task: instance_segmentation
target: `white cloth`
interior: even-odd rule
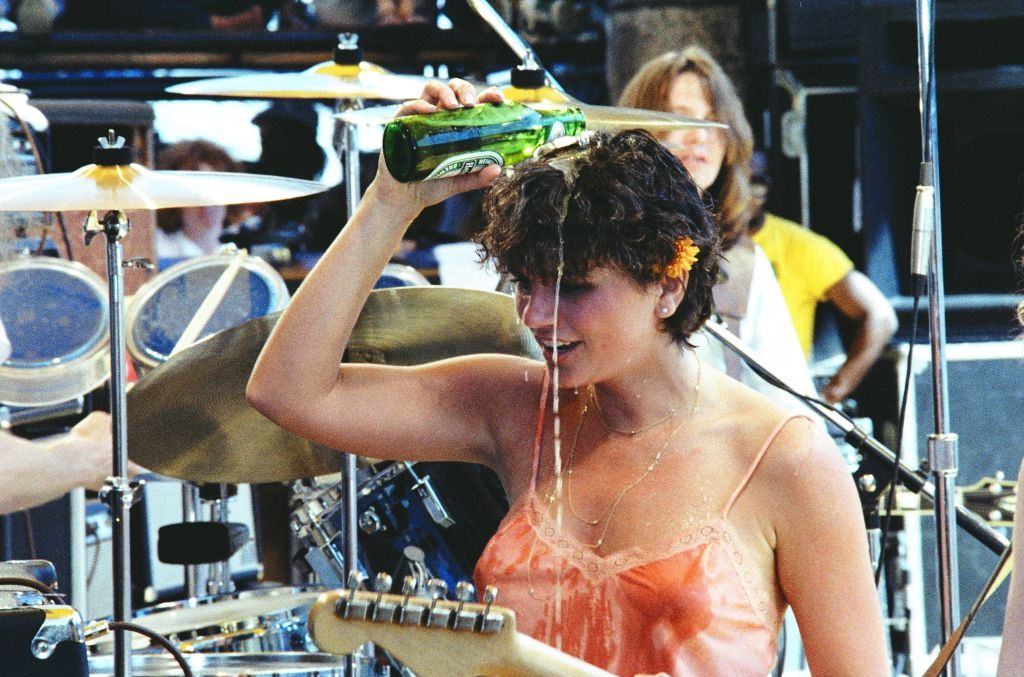
[[[761,248],[755,245],[754,266],[745,316],[740,321],[738,338],[749,347],[761,363],[776,376],[799,392],[812,395],[816,394],[807,364],[777,281],[767,258]],[[811,413],[809,409],[793,396],[769,384],[744,364],[740,381],[771,399],[784,409]],[[724,351],[728,349],[701,330],[690,341],[695,344],[701,358],[707,363],[725,372]]]
[[[0,363],[4,362],[10,355],[12,351],[12,347],[9,339],[5,331],[2,321],[0,321]]]
[[[167,233],[160,228],[156,228],[155,247],[156,256],[158,260],[167,259],[198,258],[205,254],[198,244],[189,238],[181,231]]]

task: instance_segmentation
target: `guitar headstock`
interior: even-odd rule
[[[1005,476],[1002,471],[997,471],[994,477],[986,477],[972,485],[963,487],[959,489],[965,507],[979,515],[993,526],[1011,526],[1015,515],[1017,500],[1018,482],[1005,480]]]
[[[313,605],[308,622],[310,635],[321,650],[338,655],[350,654],[368,642],[383,648],[416,673],[425,677],[444,675],[510,674],[499,666],[504,662],[513,662],[519,651],[514,612],[492,605],[498,591],[489,585],[485,591],[483,604],[470,601],[476,596],[472,584],[461,582],[456,589],[457,600],[446,600],[447,588],[443,581],[432,579],[427,586],[429,597],[417,596],[418,583],[412,575],[404,578],[402,595],[390,594],[391,576],[378,573],[373,592],[361,589],[363,576],[354,572],[349,576],[347,589],[323,593]]]

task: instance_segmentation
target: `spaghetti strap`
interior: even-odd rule
[[[771,445],[777,436],[786,425],[791,421],[801,418],[806,420],[812,422],[810,418],[803,414],[794,414],[785,418],[778,423],[769,435],[757,453],[741,481],[730,497],[725,506],[722,513],[722,519],[726,518],[731,508],[749,482],[754,473]]]
[[[536,491],[536,481],[539,469],[539,463],[543,432],[544,416],[546,409],[546,403],[549,385],[550,372],[545,368],[542,383],[542,388],[539,403],[534,445],[532,471],[530,483],[530,488],[531,492]]]

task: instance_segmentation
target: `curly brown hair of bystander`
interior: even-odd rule
[[[717,278],[721,239],[702,195],[678,159],[651,135],[635,129],[614,135],[597,134],[593,143],[571,156],[572,172],[565,172],[565,156],[543,156],[520,165],[494,182],[484,200],[485,229],[474,238],[483,248],[485,258],[493,259],[499,271],[521,279],[534,278],[550,283],[556,279],[559,263],[560,226],[563,245],[563,278],[581,280],[594,268],[608,266],[622,271],[641,287],[660,282],[666,266],[676,258],[676,242],[682,237],[690,238],[701,254],[687,275],[686,295],[674,314],[664,320],[664,329],[677,341],[689,345],[689,336],[703,325],[711,313],[711,290]]]

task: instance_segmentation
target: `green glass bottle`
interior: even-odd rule
[[[405,182],[428,180],[476,172],[491,164],[512,165],[532,156],[537,147],[562,136],[577,135],[585,129],[585,119],[579,107],[556,107],[535,108],[516,103],[488,104],[466,108],[399,117],[391,121],[385,128],[383,138],[383,152],[387,168],[398,181]]]

